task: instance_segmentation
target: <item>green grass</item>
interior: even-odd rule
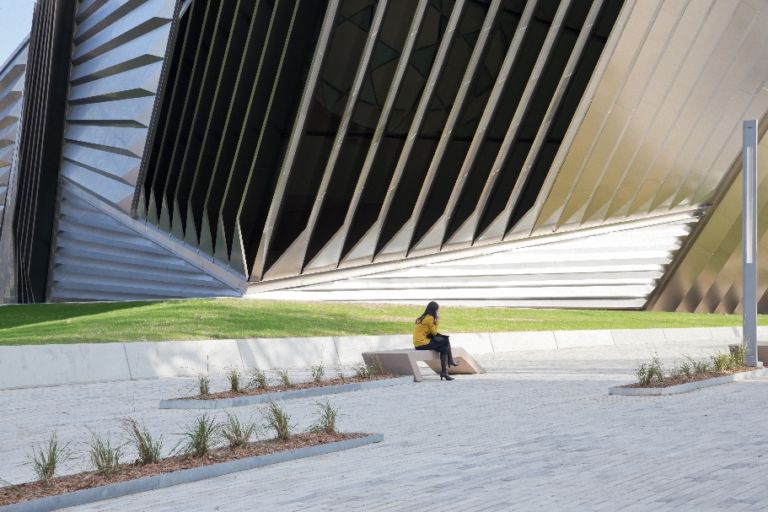
[[[18,305],[0,307],[0,345],[94,342],[182,340],[260,337],[287,337],[349,335],[410,334],[414,320],[422,311],[422,307],[394,305],[308,303],[226,299],[197,299],[170,301],[118,303]],[[554,330],[677,327],[708,327],[740,325],[741,315],[698,314],[622,311],[543,310],[457,307],[446,306],[441,309],[440,330],[446,333],[534,330]],[[768,317],[760,316],[760,323],[768,325]]]

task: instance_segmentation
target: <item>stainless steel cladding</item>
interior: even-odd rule
[[[741,120],[768,115],[767,4],[748,0],[276,0],[104,2],[85,0],[75,10],[68,84],[66,120],[56,185],[60,197],[54,219],[46,300],[257,294],[274,297],[330,300],[421,301],[427,298],[473,304],[732,311],[739,308],[738,191],[731,186],[739,172]],[[0,181],[7,157],[0,147]]]

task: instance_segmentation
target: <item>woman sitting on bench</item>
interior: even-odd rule
[[[423,314],[416,319],[413,336],[413,342],[416,350],[434,350],[440,353],[441,367],[440,377],[449,381],[454,380],[448,373],[448,366],[459,366],[452,357],[449,337],[438,333],[437,330],[437,325],[439,321],[439,306],[437,302],[431,301],[427,306]]]

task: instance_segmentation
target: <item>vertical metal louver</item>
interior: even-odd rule
[[[533,203],[622,6],[623,1],[517,0],[334,0],[311,2],[269,1],[193,2],[181,17],[158,120],[146,163],[139,212],[146,212],[147,219],[255,282],[459,248],[504,238]]]
[[[19,141],[17,194],[13,224],[18,302],[39,302],[45,300],[58,185],[59,164],[62,146],[67,89],[65,85],[69,77],[71,45],[73,34],[75,0],[57,0],[36,3],[33,19],[33,29],[30,37],[23,105],[24,117]]]

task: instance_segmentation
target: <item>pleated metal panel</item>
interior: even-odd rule
[[[48,297],[49,301],[131,300],[184,297],[238,296],[242,293],[240,289],[209,274],[205,268],[197,267],[180,257],[178,253],[151,240],[136,226],[126,225],[123,212],[102,207],[97,199],[84,193],[64,188],[60,199],[56,238],[57,248]]]
[[[731,313],[742,311],[742,169],[740,159],[735,163],[709,213],[698,227],[694,237],[689,240],[677,261],[664,278],[648,303],[650,309],[670,311]],[[758,258],[758,311],[763,312],[768,311],[768,224],[768,175],[765,171],[768,167],[768,139],[762,126],[763,135],[758,146]],[[765,119],[761,123],[768,123]]]
[[[15,181],[11,185],[12,177],[11,169],[16,156],[17,142],[23,103],[22,99],[28,50],[28,40],[25,40],[8,58],[0,68],[0,234],[2,231],[6,202],[9,198],[9,189],[15,189]]]
[[[89,191],[106,203],[130,214],[134,197],[169,38],[175,6],[175,0],[109,0],[98,2],[80,2],[76,16],[77,25],[75,30],[64,146],[62,154],[61,174],[65,179],[62,186],[76,186]]]
[[[768,35],[763,29],[768,19],[768,5],[762,2],[734,0],[718,1],[650,0],[633,3],[622,35],[596,86],[594,99],[578,126],[561,164],[544,184],[534,207],[535,221],[526,234],[548,233],[659,213],[708,204],[741,148],[740,119],[762,118],[768,109],[768,64],[763,57],[768,45]]]
[[[314,2],[264,1],[201,2],[193,0],[179,23],[157,125],[144,165],[137,214],[255,282],[348,268],[502,241],[531,205],[543,181],[621,12],[623,1],[519,0],[327,0]]]
[[[21,303],[45,301],[56,207],[57,189],[67,89],[66,84],[70,69],[69,55],[73,37],[74,13],[75,0],[56,0],[36,3],[33,15],[33,25],[30,37],[23,98],[23,119],[18,141],[17,191],[14,205],[13,234],[14,261],[5,263],[15,266],[16,299]]]
[[[664,216],[623,225],[522,242],[508,242],[485,247],[485,255],[474,248],[442,254],[443,261],[424,263],[418,257],[409,268],[382,270],[382,263],[366,267],[368,273],[324,283],[299,286],[300,279],[286,281],[281,289],[266,291],[269,282],[252,285],[252,292],[262,290],[258,295],[264,298],[296,300],[343,301],[374,301],[416,303],[434,300],[444,303],[499,306],[638,309],[644,306],[647,296],[654,288],[696,219],[693,211],[683,214]]]

